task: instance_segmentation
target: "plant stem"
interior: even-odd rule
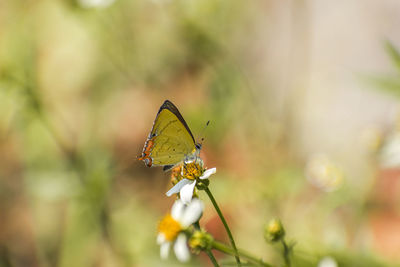
[[[232,246],[235,253],[234,255],[238,266],[242,266],[241,265],[239,254],[234,241],[233,237],[225,219],[217,203],[208,187],[204,187],[206,188],[204,189],[211,201],[221,220],[224,226],[230,240],[230,242]]]
[[[206,255],[207,254],[214,266],[215,267],[219,267],[219,265],[211,250],[205,250]]]
[[[282,242],[281,240],[283,247],[283,256],[286,266],[289,267],[291,266],[290,259],[290,249],[286,243],[284,239],[282,239]]]
[[[273,266],[265,262],[261,259],[253,255],[246,251],[239,249],[238,252],[238,254],[244,258],[245,258],[254,263],[256,263],[261,266],[269,267]],[[213,248],[226,254],[233,255],[235,254],[235,251],[230,247],[222,243],[215,241],[214,241],[212,245]]]

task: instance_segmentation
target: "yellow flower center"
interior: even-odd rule
[[[169,213],[168,215],[167,215],[163,218],[159,224],[158,229],[159,232],[163,234],[164,234],[165,238],[167,241],[171,241],[175,240],[178,234],[182,229],[182,228],[179,222],[174,219]]]
[[[194,162],[186,163],[182,166],[182,176],[187,179],[194,180],[198,178],[203,174],[204,170],[201,164],[195,161]]]

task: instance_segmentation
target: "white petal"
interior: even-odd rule
[[[200,178],[201,179],[206,179],[210,177],[211,175],[216,173],[216,168],[210,168],[212,169],[207,169]]]
[[[172,194],[179,193],[181,191],[182,187],[190,183],[191,181],[187,179],[183,179],[180,181],[167,192],[166,194],[168,197],[172,195]]]
[[[196,181],[192,181],[191,183],[184,186],[182,188],[180,192],[180,197],[182,201],[186,204],[188,204],[191,200],[193,195],[193,191],[196,183]]]
[[[185,210],[182,217],[181,216],[180,222],[183,227],[187,227],[199,220],[202,214],[204,206],[203,205],[202,201],[196,198],[190,202],[188,206]]]
[[[168,258],[170,248],[171,244],[170,242],[164,242],[166,243],[162,243],[160,247],[160,255],[161,259],[165,260],[166,259]]]
[[[180,262],[186,262],[190,259],[190,255],[189,250],[186,243],[186,236],[183,234],[179,234],[176,241],[175,242],[174,247],[174,251],[177,258]]]
[[[166,241],[165,236],[163,233],[159,233],[157,236],[157,244],[160,245]]]
[[[318,264],[318,267],[337,267],[338,265],[334,258],[327,256],[323,258],[322,258]]]
[[[185,208],[185,204],[179,199],[177,200],[176,200],[171,209],[171,214],[172,218],[178,221],[182,216],[183,212]]]

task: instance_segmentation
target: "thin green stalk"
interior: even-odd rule
[[[206,255],[207,254],[214,266],[215,267],[219,267],[219,265],[211,250],[205,250]]]
[[[286,243],[284,239],[281,240],[283,247],[283,256],[286,266],[289,267],[291,266],[290,259],[290,249]]]
[[[230,242],[232,246],[235,253],[234,255],[238,266],[242,266],[241,265],[239,254],[237,249],[232,235],[229,227],[216,201],[208,187],[204,187],[206,188],[204,189],[211,201],[221,220],[224,226],[230,240]]]
[[[239,255],[248,260],[261,266],[267,267],[271,267],[273,266],[265,262],[261,259],[253,255],[246,251],[239,249],[238,252]],[[230,247],[222,243],[215,241],[214,241],[212,245],[213,249],[215,249],[229,255],[235,255],[235,251]]]

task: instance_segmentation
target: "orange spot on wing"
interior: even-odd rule
[[[154,142],[153,138],[147,140],[144,147],[142,154],[142,155],[138,160],[144,161],[146,165],[146,166],[151,167],[152,165],[152,159],[150,156],[150,154],[153,148],[154,144]]]

